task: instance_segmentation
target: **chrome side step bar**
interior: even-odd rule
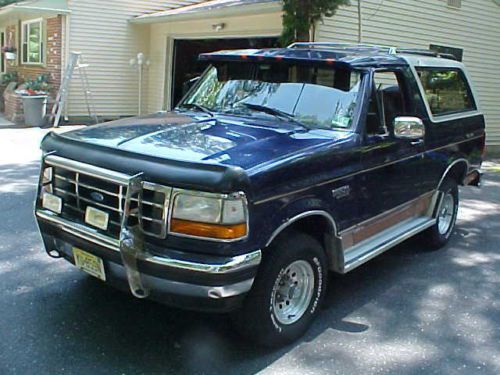
[[[430,227],[436,223],[436,219],[425,216],[408,219],[375,235],[344,251],[344,266],[340,273],[346,273],[354,269],[380,254],[422,231]]]

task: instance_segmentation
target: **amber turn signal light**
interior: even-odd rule
[[[230,225],[211,224],[178,219],[171,219],[170,231],[177,233],[201,237],[220,239],[236,239],[244,237],[247,233],[247,227],[245,223]]]

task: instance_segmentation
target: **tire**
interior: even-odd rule
[[[233,321],[238,331],[244,336],[261,345],[272,347],[281,346],[291,342],[302,336],[307,330],[314,319],[317,315],[325,293],[327,282],[327,262],[324,250],[318,241],[312,237],[302,233],[294,232],[281,237],[268,248],[251,290],[245,300],[242,308],[233,314]]]
[[[423,232],[422,237],[425,243],[433,250],[441,248],[447,244],[455,227],[457,217],[459,202],[459,194],[457,182],[450,178],[446,178],[441,185],[439,190],[444,193],[443,199],[437,213],[437,220],[435,224],[424,232]]]

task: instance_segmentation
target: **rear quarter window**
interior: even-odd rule
[[[432,115],[436,116],[452,114],[476,110],[476,106],[468,83],[463,72],[459,69],[439,68],[416,68],[420,80],[422,84],[425,96],[430,108]]]

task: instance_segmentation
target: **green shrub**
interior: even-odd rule
[[[18,82],[18,76],[17,72],[13,71],[15,72],[8,72],[4,73],[1,77],[0,82],[2,85],[6,85],[10,83],[11,82]]]

